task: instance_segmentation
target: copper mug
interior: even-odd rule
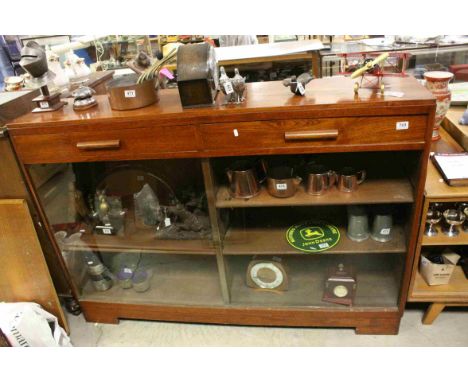
[[[306,166],[306,177],[307,175],[306,192],[309,194],[316,195],[320,195],[329,189],[335,184],[336,178],[336,173],[331,170],[327,170],[326,166],[314,164],[310,164]]]
[[[264,162],[261,160],[256,163],[249,160],[240,160],[235,162],[226,170],[226,174],[230,183],[229,188],[229,192],[232,197],[237,198],[249,199],[257,195],[261,191],[260,184],[265,178],[264,167]]]
[[[366,171],[364,170],[357,171],[351,167],[344,167],[338,174],[337,178],[339,183],[337,185],[339,190],[343,192],[352,192],[357,190],[358,185],[362,183],[366,178]]]
[[[281,198],[285,198],[293,196],[296,192],[302,180],[302,178],[294,175],[294,168],[287,166],[277,166],[279,167],[274,167],[268,170],[267,177],[267,186],[269,194],[275,197]]]

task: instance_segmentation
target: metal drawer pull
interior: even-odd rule
[[[320,131],[299,131],[285,132],[285,141],[308,140],[313,140],[332,139],[336,139],[338,136],[338,130],[324,130]]]
[[[107,140],[103,141],[99,141],[79,142],[75,146],[80,150],[91,150],[112,149],[116,149],[120,148],[120,140]]]

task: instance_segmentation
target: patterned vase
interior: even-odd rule
[[[437,103],[435,121],[433,129],[432,140],[435,141],[440,139],[439,128],[450,106],[451,97],[451,93],[448,87],[449,82],[451,81],[454,75],[450,72],[436,71],[425,72],[424,74],[427,89],[431,91],[436,98],[436,105]]]

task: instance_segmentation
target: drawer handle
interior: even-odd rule
[[[120,148],[120,140],[108,140],[104,141],[99,141],[77,142],[76,147],[80,150],[91,150],[112,149],[116,149]]]
[[[285,141],[308,140],[315,140],[332,139],[336,139],[338,136],[338,130],[324,130],[320,131],[299,131],[285,132]]]

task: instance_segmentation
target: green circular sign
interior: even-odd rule
[[[313,253],[325,251],[335,246],[339,241],[340,237],[340,233],[337,227],[322,221],[308,221],[291,226],[286,233],[286,241],[293,247],[303,252]]]

